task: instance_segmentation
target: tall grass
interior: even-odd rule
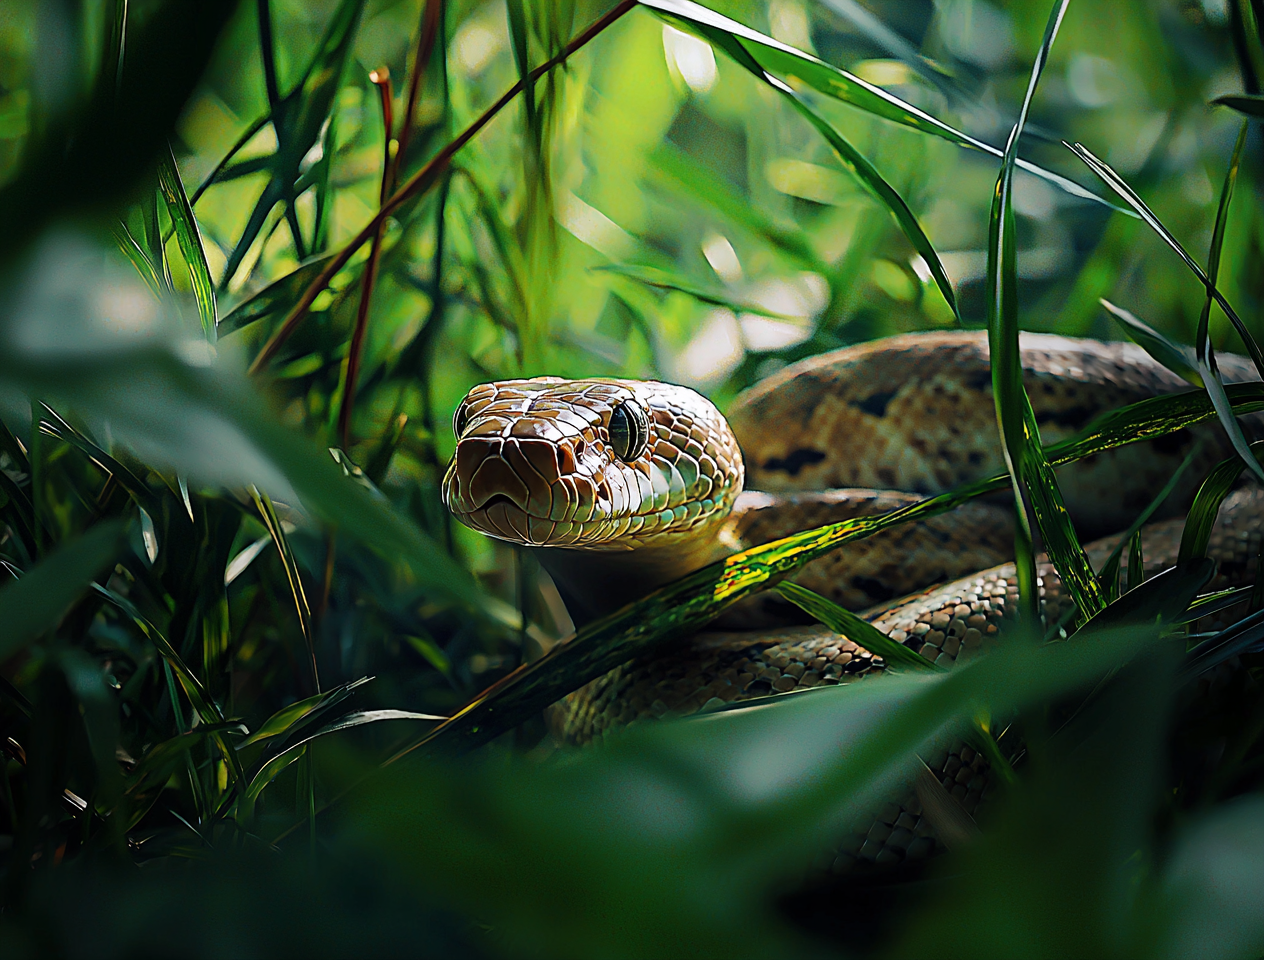
[[[1208,534],[1222,500],[1257,459],[1235,417],[1264,409],[1264,387],[1221,383],[1215,350],[1254,347],[1262,298],[1257,128],[1262,29],[1257,2],[1140,6],[944,4],[689,3],[277,2],[128,4],[20,7],[0,28],[0,258],[0,719],[6,763],[0,791],[1,934],[14,954],[767,954],[821,952],[1256,956],[1264,946],[1258,903],[1264,889],[1259,613],[1225,605],[1262,592],[1209,595]],[[528,560],[452,524],[437,498],[454,406],[472,382],[540,373],[661,377],[696,384],[721,402],[788,361],[892,332],[987,325],[999,425],[1009,472],[895,512],[803,532],[703,570],[557,644],[566,619]],[[601,751],[550,757],[539,714],[557,698],[634,655],[685,635],[812,558],[890,527],[1008,488],[1020,513],[1020,584],[1036,636],[1035,538],[1051,554],[1079,606],[1063,644],[1020,643],[952,672],[911,670],[864,621],[792,586],[783,595],[887,657],[892,676],[630,733]],[[1012,725],[1026,733],[1029,755],[981,839],[911,883],[806,894],[802,879],[848,815],[882,797],[937,736]],[[1121,552],[1094,572],[1061,505],[1054,467],[1205,421],[1219,423],[1240,453],[1204,479],[1174,569],[1142,582],[1144,533],[1129,532],[1128,593],[1120,595]],[[1203,390],[1117,410],[1072,439],[1042,446],[1017,365],[1018,328],[1132,338]],[[1191,616],[1237,609],[1236,623],[1188,636]]]

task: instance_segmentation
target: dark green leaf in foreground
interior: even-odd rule
[[[1229,107],[1250,117],[1264,120],[1264,96],[1257,95],[1227,95],[1215,99],[1213,103]]]
[[[55,626],[71,605],[84,593],[91,581],[113,563],[125,545],[124,526],[118,522],[106,522],[97,525],[76,540],[64,544],[17,580],[0,589],[0,663]]]

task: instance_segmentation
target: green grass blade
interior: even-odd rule
[[[266,720],[249,736],[239,744],[239,749],[244,749],[267,739],[287,735],[308,718],[326,708],[343,700],[358,688],[374,678],[364,677],[358,680],[343,684],[333,689],[296,702],[281,709]]]
[[[162,298],[164,287],[157,271],[142,247],[132,234],[126,224],[120,221],[112,224],[112,232],[119,248],[135,267],[150,290],[156,298]]]
[[[1107,591],[1118,586],[1119,565],[1123,549],[1136,541],[1129,555],[1129,589],[1137,586],[1142,580],[1133,576],[1133,556],[1140,557],[1140,531],[1170,495],[1199,452],[1199,447],[1195,446],[1162,489],[1129,527],[1103,564],[1099,580]]]
[[[1001,159],[1002,151],[956,129],[883,89],[689,0],[643,0],[643,4],[673,24],[716,43],[723,34],[731,41],[721,44],[727,51],[738,45],[763,71],[782,76],[789,83],[800,82],[832,98],[847,103],[873,115],[946,140],[959,146],[976,149]],[[1019,167],[1057,186],[1068,194],[1114,206],[1072,181],[1026,161],[1018,160]]]
[[[320,688],[319,677],[310,626],[311,612],[304,590],[300,571],[282,524],[268,495],[252,485],[250,492],[255,504],[273,542],[277,547],[295,607],[302,635],[308,650],[313,682],[318,692]]]
[[[801,229],[782,227],[726,186],[722,179],[713,174],[666,141],[650,155],[649,166],[655,178],[676,191],[686,200],[706,207],[755,236],[764,240],[806,269],[822,273],[829,272]]]
[[[117,558],[125,545],[124,526],[119,522],[104,522],[97,525],[74,541],[62,545],[14,582],[10,582],[0,590],[0,661],[6,660],[55,626],[70,607],[85,591],[91,582]]]
[[[1178,563],[1206,556],[1212,529],[1221,504],[1233,487],[1245,466],[1243,460],[1236,456],[1220,462],[1209,474],[1200,487],[1187,515],[1182,535],[1178,558]],[[1260,453],[1264,453],[1264,441],[1258,441],[1250,446],[1248,452],[1253,462]]]
[[[217,316],[214,284],[211,277],[199,229],[176,165],[174,156],[169,145],[166,153],[160,160],[158,170],[158,184],[166,205],[182,255],[187,267],[204,334],[208,342],[215,343],[217,336]]]
[[[246,301],[236,307],[220,320],[219,329],[223,336],[246,327],[258,321],[272,317],[279,313],[283,314],[313,279],[324,269],[331,257],[323,256],[304,263],[285,276],[273,282]]]
[[[1141,530],[1136,530],[1129,539],[1128,582],[1129,589],[1134,589],[1145,581],[1145,571]]]
[[[301,757],[306,747],[315,740],[336,732],[373,723],[391,720],[404,720],[429,722],[442,721],[447,718],[429,714],[390,709],[382,709],[348,714],[290,745],[279,753],[269,758],[252,778],[238,803],[237,816],[247,823],[253,814],[254,806],[260,794],[284,769]]]
[[[1229,107],[1249,117],[1264,119],[1264,95],[1227,95],[1214,99],[1212,103]]]
[[[1129,311],[1101,298],[1099,302],[1122,328],[1128,337],[1144,349],[1152,358],[1196,387],[1203,388],[1205,383],[1198,371],[1197,355],[1191,347],[1172,341],[1142,321]]]
[[[987,316],[994,399],[998,425],[1013,488],[1017,513],[1016,540],[1020,602],[1033,623],[1038,609],[1034,559],[1031,555],[1031,536],[1023,501],[1024,491],[1029,497],[1047,549],[1083,616],[1093,616],[1106,604],[1097,579],[1075,533],[1055,475],[1040,444],[1039,429],[1024,385],[1019,340],[1015,225],[1012,204],[1012,184],[1017,151],[1033,97],[1069,0],[1059,0],[1053,7],[1033,67],[1019,117],[1010,134],[993,198],[989,227]]]
[[[1094,155],[1080,143],[1066,145],[1097,175],[1121,196],[1136,212],[1168,245],[1196,275],[1233,324],[1260,374],[1264,379],[1264,355],[1247,327],[1200,266],[1193,259],[1170,231],[1166,228],[1135,191],[1110,167]]]
[[[869,622],[818,594],[793,582],[783,581],[773,588],[777,593],[809,614],[831,630],[843,636],[877,656],[882,657],[892,668],[907,667],[913,669],[932,672],[943,669],[902,644],[893,640],[878,630]]]
[[[647,286],[663,290],[681,292],[703,303],[727,308],[737,313],[749,313],[790,322],[800,322],[803,318],[774,312],[752,302],[736,299],[719,290],[693,282],[676,274],[673,270],[637,264],[609,264],[591,267],[590,271],[614,274],[631,279]]]

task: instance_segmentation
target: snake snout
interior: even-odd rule
[[[553,507],[553,491],[558,481],[559,469],[557,446],[544,441],[504,436],[468,435],[461,439],[444,484],[444,497],[450,508],[464,523],[491,535],[524,543],[544,543],[554,526],[548,519]]]

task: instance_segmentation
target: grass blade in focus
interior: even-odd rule
[[[866,620],[812,591],[792,582],[783,581],[773,588],[781,596],[818,620],[825,626],[885,660],[889,666],[934,671],[943,669],[902,644],[882,633]]]
[[[1024,385],[1019,340],[1015,223],[1012,202],[1014,164],[1030,105],[1069,0],[1058,0],[1049,16],[1043,40],[1035,60],[1019,117],[1010,135],[993,198],[989,229],[987,314],[994,400],[999,431],[1013,488],[1016,514],[1016,549],[1020,602],[1025,615],[1035,624],[1039,607],[1031,533],[1023,495],[1029,496],[1049,554],[1083,617],[1097,614],[1105,605],[1100,586],[1084,553],[1067,512],[1056,477],[1040,443],[1039,429]]]
[[[217,336],[217,320],[215,291],[198,226],[178,171],[173,153],[168,145],[167,153],[159,162],[158,181],[190,279],[202,324],[203,332],[208,342],[215,343]]]

